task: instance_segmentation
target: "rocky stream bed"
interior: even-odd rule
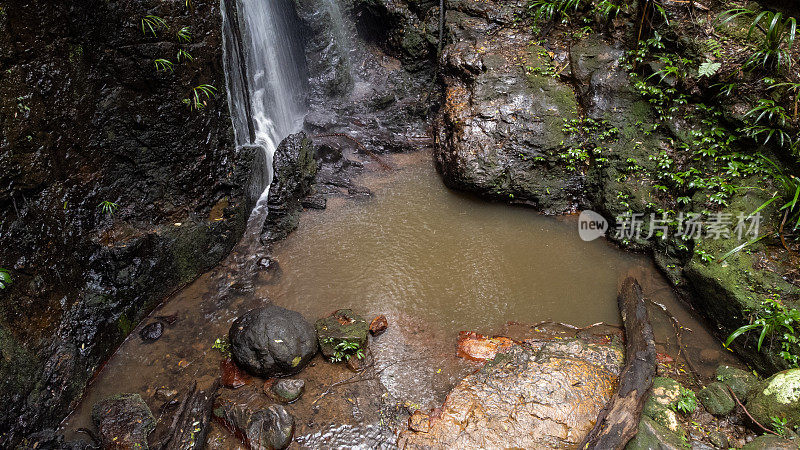
[[[308,448],[357,446],[372,448],[576,448],[616,390],[626,342],[617,324],[581,328],[557,323],[509,324],[491,329],[491,337],[465,333],[457,340],[413,316],[389,316],[387,333],[359,308],[311,317],[280,307],[281,300],[254,295],[261,284],[280,283],[281,266],[272,253],[310,211],[325,210],[327,202],[356,202],[373,196],[361,177],[388,178],[397,155],[428,148],[445,185],[487,200],[531,208],[552,216],[592,209],[611,221],[626,211],[702,208],[730,214],[749,214],[770,198],[770,188],[749,189],[765,182],[754,174],[735,179],[724,203],[713,203],[714,191],[699,189],[682,205],[660,188],[658,154],[681,159],[677,149],[711,120],[699,113],[710,83],[700,76],[685,82],[694,96],[663,124],[653,102],[636,89],[625,60],[636,25],[633,12],[578,30],[571,24],[555,24],[537,32],[526,15],[528,1],[449,0],[440,30],[439,2],[423,0],[353,0],[331,4],[331,0],[281,0],[301,28],[309,81],[303,130],[284,139],[275,154],[267,217],[250,214],[264,186],[264,160],[256,146],[236,146],[225,84],[220,4],[215,1],[166,2],[125,0],[76,4],[34,0],[0,3],[0,167],[0,263],[14,282],[0,292],[0,396],[7,406],[0,413],[0,446],[7,448]],[[676,239],[613,239],[624,249],[648,254],[685,304],[649,305],[657,331],[658,367],[631,448],[797,448],[800,413],[800,371],[750,333],[732,342],[734,357],[719,342],[745,323],[764,298],[780,297],[790,306],[800,298],[795,245],[764,240],[743,251],[727,254],[740,243],[730,236],[689,246]],[[429,353],[444,372],[424,405],[394,396],[381,377],[390,365],[374,349],[392,347],[398,328],[415,343],[403,355]],[[662,2],[676,20],[663,40],[686,56],[710,57],[687,24],[691,14],[681,2]],[[731,132],[743,123],[742,106],[735,97],[719,101],[720,127]],[[126,392],[93,392],[105,373],[126,378]],[[152,61],[189,51],[193,59],[166,71]],[[784,231],[774,205],[764,210],[764,229]],[[734,21],[712,32],[734,40],[744,25]],[[59,427],[71,410],[92,423]],[[709,18],[724,8],[723,1],[702,5]],[[217,93],[192,103],[202,85],[212,86]],[[148,33],[146,17],[158,17],[166,24]],[[579,161],[569,155],[599,149],[593,156]],[[702,344],[687,354],[692,331]],[[658,71],[658,61],[644,61],[645,70]],[[188,41],[174,34],[187,27],[192,31]],[[150,344],[141,354],[126,349]],[[698,163],[701,170],[714,171],[716,166]]]

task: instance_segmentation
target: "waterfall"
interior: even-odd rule
[[[228,87],[228,97],[237,146],[256,145],[262,148],[265,156],[264,181],[260,184],[266,187],[261,194],[258,204],[264,203],[272,176],[272,158],[277,147],[282,139],[301,128],[305,109],[305,95],[308,76],[304,54],[293,2],[289,0],[221,0],[223,23],[225,73]]]

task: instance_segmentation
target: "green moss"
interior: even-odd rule
[[[132,330],[134,326],[131,320],[127,316],[123,314],[117,321],[117,325],[119,330],[123,336],[127,336]]]

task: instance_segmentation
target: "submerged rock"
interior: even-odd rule
[[[755,419],[763,424],[770,424],[773,417],[787,419],[786,427],[795,427],[800,425],[800,369],[790,369],[773,375],[756,389],[747,403],[747,409]]]
[[[269,380],[265,385],[265,390],[269,394],[276,400],[285,403],[291,403],[297,400],[303,394],[305,387],[305,381],[300,379],[278,379],[270,383]],[[267,389],[266,386],[267,383],[271,384]]]
[[[230,359],[226,359],[220,362],[220,368],[222,372],[221,385],[224,387],[235,389],[242,387],[250,381],[250,377],[245,373]]]
[[[139,394],[121,394],[110,397],[95,404],[92,408],[92,419],[98,431],[103,448],[110,449],[148,449],[147,437],[155,427],[155,420],[149,408]]]
[[[158,321],[147,325],[141,329],[139,334],[141,339],[145,342],[153,342],[157,340],[162,336],[164,328],[164,322]]]
[[[264,377],[285,376],[299,372],[317,352],[317,343],[314,328],[299,313],[273,305],[250,310],[234,321],[229,332],[229,339],[233,360],[241,367],[253,374]]]
[[[506,354],[499,354],[479,371],[463,379],[448,395],[439,415],[430,418],[428,432],[421,432],[425,427],[425,417],[420,416],[413,422],[413,428],[400,434],[400,448],[407,448],[568,448],[577,446],[594,425],[597,415],[613,394],[623,358],[621,349],[610,345],[590,344],[578,340],[545,343],[538,350],[524,345],[513,345]]]
[[[374,336],[377,336],[383,333],[388,327],[388,323],[387,319],[385,315],[381,315],[374,318],[370,324],[369,329],[370,333]]]
[[[344,343],[355,343],[362,349],[366,348],[368,333],[368,324],[361,316],[348,309],[336,310],[331,316],[316,320],[315,327],[321,350],[325,357],[330,358],[335,355],[337,346]]]

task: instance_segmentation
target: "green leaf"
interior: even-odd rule
[[[8,271],[4,269],[0,269],[0,289],[4,289],[12,284],[13,282],[12,278]]]
[[[698,73],[700,77],[710,77],[714,75],[721,67],[721,63],[712,62],[706,61],[699,66]]]

